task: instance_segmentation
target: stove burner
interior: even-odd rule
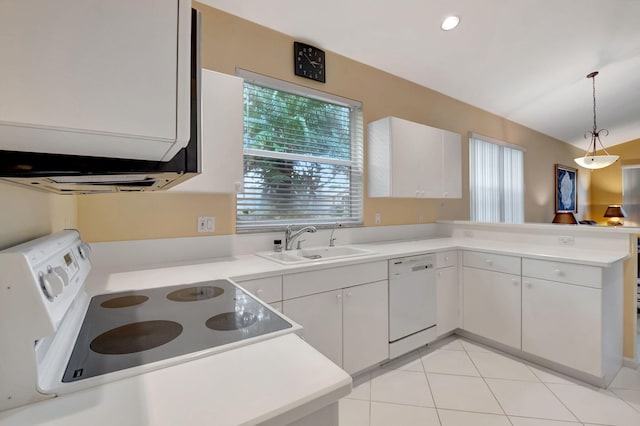
[[[222,288],[214,286],[198,286],[181,289],[172,292],[167,295],[168,300],[182,302],[186,302],[204,300],[216,297],[221,295],[225,292]]]
[[[123,296],[110,299],[105,301],[100,304],[101,307],[108,308],[120,308],[138,305],[143,303],[150,299],[146,296],[140,295],[131,295],[129,296]]]
[[[160,346],[171,341],[181,334],[183,327],[178,323],[172,321],[158,320],[153,320],[128,324],[108,331],[100,335],[93,340],[90,345],[91,350],[98,353],[108,355],[119,355],[140,352]]]
[[[206,326],[211,329],[221,331],[235,330],[248,327],[257,321],[257,316],[249,312],[226,312],[209,318],[206,322]]]

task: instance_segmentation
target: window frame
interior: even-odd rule
[[[243,147],[243,169],[248,155],[259,158],[263,158],[310,162],[310,163],[349,166],[349,187],[351,216],[347,217],[339,217],[322,219],[318,218],[284,219],[260,220],[245,221],[239,220],[239,205],[237,197],[235,210],[236,218],[236,233],[244,233],[278,231],[285,229],[287,225],[313,225],[319,228],[328,228],[334,226],[336,222],[345,227],[355,227],[363,225],[364,207],[364,151],[362,109],[361,102],[338,96],[241,69],[237,69],[235,73],[247,83],[348,108],[350,112],[349,122],[350,126],[351,144],[350,148],[351,160],[346,160],[338,158],[311,156],[302,154],[287,153]]]

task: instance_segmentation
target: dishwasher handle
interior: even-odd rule
[[[428,264],[424,264],[413,266],[411,269],[412,272],[414,272],[427,269],[433,269],[434,267],[434,265],[430,263]]]

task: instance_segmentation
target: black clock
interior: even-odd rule
[[[324,83],[325,83],[325,75],[326,69],[325,56],[325,52],[322,50],[310,45],[298,42],[294,42],[294,71],[295,75],[307,78]]]

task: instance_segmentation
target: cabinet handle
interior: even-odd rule
[[[487,259],[486,258],[485,263],[490,266],[493,265],[493,261],[489,259]]]
[[[258,290],[257,288],[256,294],[258,294],[258,295],[263,293],[263,289],[259,288]]]
[[[518,284],[518,280],[514,278],[512,280],[513,284]]]
[[[351,292],[347,292],[346,296],[347,294],[347,297],[351,297],[352,295],[352,293]]]
[[[440,277],[442,277],[442,272],[438,272],[438,277],[442,278]]]
[[[445,261],[448,262],[449,260],[449,256],[445,256]]]
[[[564,274],[563,273],[560,269],[555,269],[555,271],[554,271],[556,275],[560,276]]]
[[[524,285],[525,284],[527,288],[532,288],[532,283],[528,281],[524,281]]]
[[[337,294],[336,296],[336,300],[339,302],[341,302],[342,298],[342,294]]]

